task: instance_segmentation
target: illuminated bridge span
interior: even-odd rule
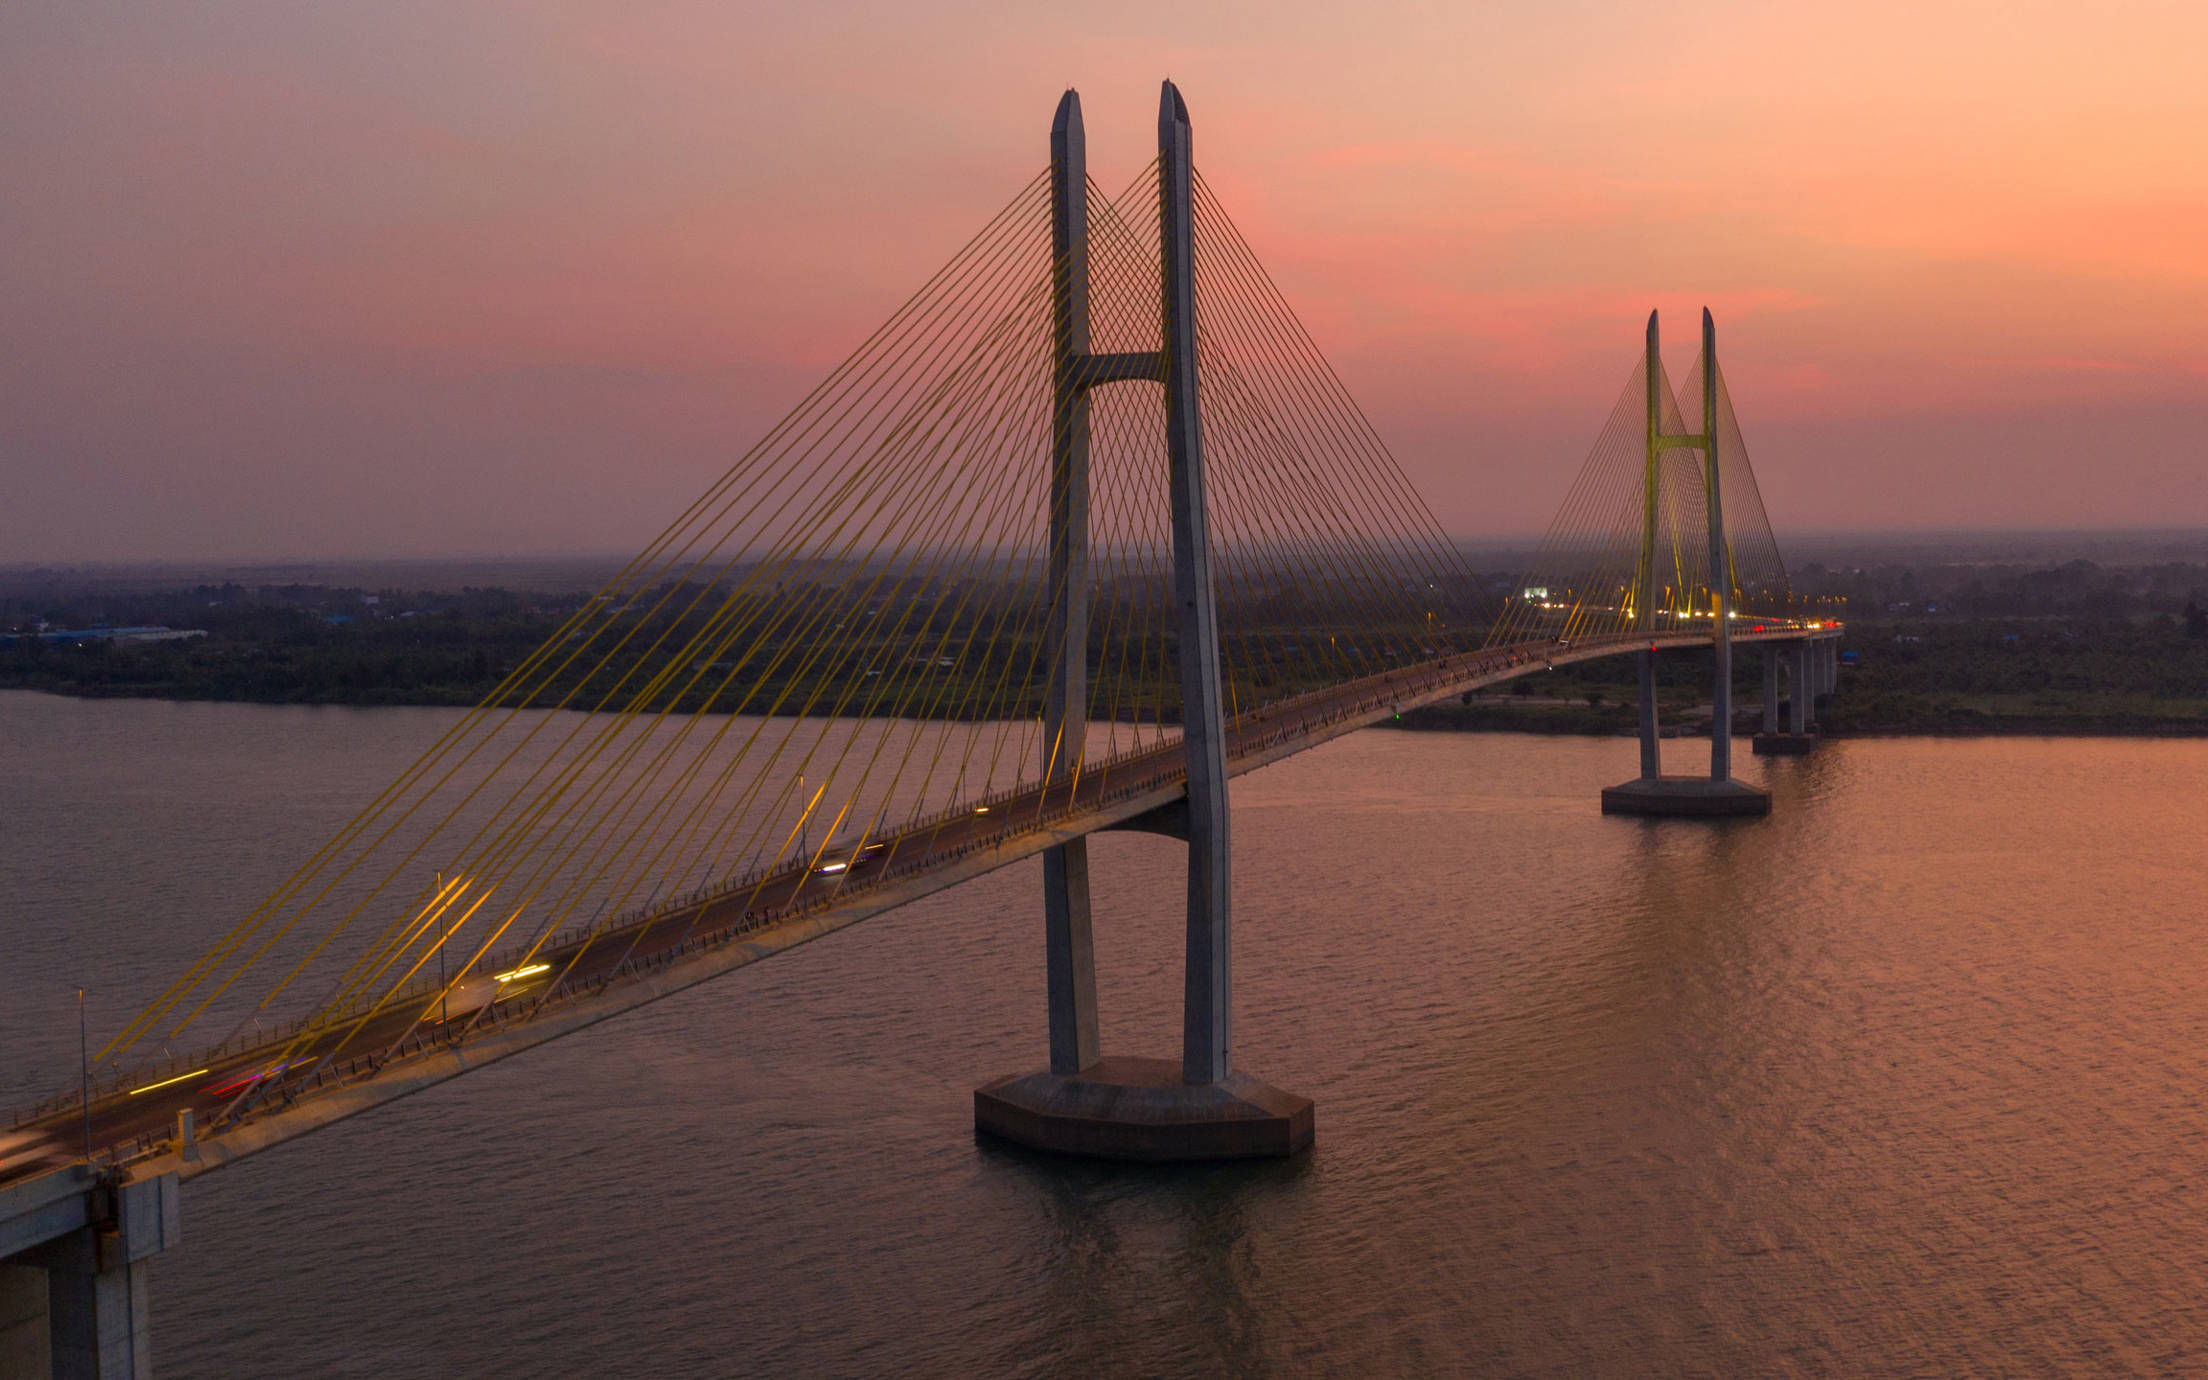
[[[1658,357],[1656,328],[1530,571],[1506,591],[1491,590],[1445,537],[1194,168],[1186,109],[1166,85],[1156,161],[1115,198],[1088,180],[1078,98],[1061,102],[1048,165],[897,313],[479,705],[88,1059],[89,1080],[15,1116],[0,1151],[0,1328],[45,1291],[54,1374],[104,1374],[145,1364],[144,1258],[175,1240],[178,1184],[283,1141],[1022,859],[1040,854],[1050,1068],[979,1089],[977,1125],[1042,1149],[1161,1160],[1295,1152],[1311,1139],[1312,1104],[1238,1071],[1232,1061],[1228,779],[1399,713],[1559,664],[1633,652],[1642,660],[1643,772],[1604,807],[1673,814],[1768,808],[1768,797],[1729,778],[1730,648],[1739,641],[1766,649],[1764,737],[1773,751],[1803,746],[1837,629],[1797,606],[1762,509],[1705,313],[1701,354],[1676,395]],[[1098,1045],[1086,838],[1113,828],[1185,839],[1189,854],[1184,1041],[1176,1061],[1107,1056]],[[1659,775],[1651,664],[1659,651],[1714,648],[1712,767],[1706,776]],[[1791,671],[1793,723],[1777,722],[1780,652]]]

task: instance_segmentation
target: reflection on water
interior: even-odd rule
[[[191,1186],[184,1248],[156,1262],[154,1308],[164,1372],[174,1375],[1390,1372],[2172,1370],[2198,1365],[2208,1261],[2204,1099],[2208,743],[2133,741],[1854,742],[1767,766],[1774,817],[1712,827],[1600,817],[1594,792],[1633,768],[1631,742],[1365,732],[1236,784],[1238,1059],[1319,1103],[1319,1148],[1304,1162],[1188,1172],[1062,1164],[972,1142],[970,1087],[1043,1060],[1038,874],[1020,867],[710,984]],[[111,1026],[446,724],[445,713],[94,703],[0,694],[0,856],[12,883],[0,920],[0,1089],[10,1098],[73,1072],[74,986],[90,985],[95,1027]],[[1179,855],[1167,840],[1115,834],[1097,839],[1099,962],[1107,1048],[1169,1054],[1177,1040]]]

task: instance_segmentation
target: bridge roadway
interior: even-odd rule
[[[469,996],[448,996],[440,1020],[436,985],[418,986],[382,1008],[333,1024],[140,1071],[131,1086],[94,1092],[88,1137],[101,1164],[130,1165],[134,1178],[175,1172],[188,1179],[284,1141],[1085,835],[1114,827],[1171,829],[1158,813],[1186,796],[1178,741],[1084,767],[1077,779],[990,796],[866,844],[865,857],[853,860],[856,838],[782,868],[590,934],[558,935],[536,952],[518,951],[480,969],[489,975],[544,964],[544,970],[503,982],[480,978]],[[1240,717],[1226,730],[1230,773],[1239,775],[1415,707],[1551,667],[1638,650],[1707,646],[1707,632],[1526,642],[1446,657],[1316,691]],[[0,1185],[81,1160],[87,1136],[80,1098],[71,1089],[0,1135]],[[1739,644],[1837,637],[1838,625],[1765,620],[1734,634]],[[195,1142],[179,1145],[179,1111],[194,1113]]]

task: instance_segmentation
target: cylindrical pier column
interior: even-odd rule
[[[1811,648],[1807,639],[1793,644],[1789,674],[1790,732],[1797,735],[1805,734],[1808,730],[1810,701],[1812,697]]]
[[[1777,648],[1766,643],[1762,650],[1763,705],[1762,733],[1774,735],[1780,731],[1779,696],[1778,680],[1779,676]]]
[[[1639,708],[1640,774],[1645,780],[1660,776],[1660,740],[1655,688],[1655,651],[1652,647],[1640,650],[1637,654]]]

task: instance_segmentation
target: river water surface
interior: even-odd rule
[[[187,1186],[183,1245],[154,1264],[154,1334],[162,1374],[176,1377],[454,1375],[1739,1373],[2199,1372],[2208,1351],[2208,741],[1844,741],[1803,760],[1736,759],[1777,794],[1770,820],[1711,825],[1602,818],[1595,792],[1635,769],[1632,741],[1368,731],[1241,779],[1235,786],[1237,1064],[1318,1102],[1318,1148],[1298,1163],[1166,1172],[1046,1161],[974,1143],[971,1086],[1044,1061],[1038,866],[1026,864],[711,983]],[[87,985],[96,1044],[451,722],[449,712],[76,701],[0,693],[0,1100],[12,1105],[75,1075],[75,987]],[[1180,853],[1168,840],[1115,834],[1096,840],[1099,980],[1107,1051],[1172,1055],[1178,1046]]]

